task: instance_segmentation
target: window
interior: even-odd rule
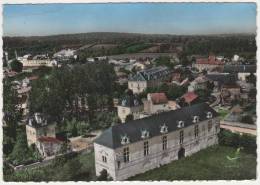
[[[107,163],[107,159],[106,156],[102,156],[102,161],[105,163]]]
[[[121,138],[121,144],[123,145],[131,143],[130,142],[130,140],[126,135]]]
[[[119,169],[121,165],[120,161],[117,161],[117,163],[118,169]]]
[[[180,144],[183,144],[184,136],[184,131],[180,131]]]
[[[162,149],[165,150],[167,149],[167,136],[163,136],[162,139]]]
[[[164,124],[165,125],[161,126],[160,132],[163,133],[167,133],[168,131],[168,127]]]
[[[208,132],[210,132],[212,128],[212,121],[209,121],[208,124]]]
[[[149,137],[149,132],[146,130],[142,130],[141,133],[141,138],[143,138],[144,139]]]
[[[148,141],[145,141],[144,144],[144,156],[147,156],[149,153],[149,145]]]
[[[197,138],[199,133],[198,125],[195,125],[194,134],[195,132],[195,138]]]
[[[125,163],[129,162],[129,149],[127,146],[125,149],[124,147],[123,154],[124,161]]]

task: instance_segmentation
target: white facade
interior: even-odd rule
[[[57,65],[57,61],[48,59],[42,60],[34,59],[36,60],[32,59],[34,60],[22,60],[21,62],[23,63],[23,67],[36,67],[43,66],[52,67],[56,65]]]
[[[135,119],[133,120],[138,119],[140,118],[140,114],[143,110],[143,105],[139,105],[139,106],[128,107],[124,106],[117,106],[118,113],[118,117],[119,117],[122,123],[124,123],[126,118],[129,114],[132,114],[134,118]]]
[[[147,171],[161,166],[168,163],[181,157],[188,156],[210,146],[214,145],[218,143],[218,139],[217,135],[219,131],[219,117],[214,117],[216,118],[206,120],[192,125],[187,127],[181,128],[175,131],[167,133],[167,132],[161,134],[161,135],[143,139],[137,142],[133,143],[125,144],[124,146],[114,149],[109,148],[100,144],[94,143],[95,155],[95,159],[96,175],[98,176],[103,169],[107,170],[108,174],[115,180],[124,180],[130,177]],[[197,135],[195,135],[196,131],[196,127],[198,130]]]
[[[128,81],[128,89],[131,89],[132,90],[134,94],[138,94],[143,92],[148,87],[147,82],[148,81]]]
[[[238,73],[238,79],[242,81],[246,81],[246,77],[250,75],[252,73]],[[256,75],[256,73],[253,74]]]

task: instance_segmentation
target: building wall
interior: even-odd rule
[[[107,170],[108,174],[115,180],[115,175],[116,177],[115,170],[116,165],[115,162],[115,154],[114,150],[109,148],[102,145],[100,145],[96,143],[94,143],[94,147],[95,163],[96,176],[99,176],[101,171],[104,169]],[[104,162],[102,156],[106,157],[106,161],[108,162]]]
[[[43,157],[46,157],[55,155],[59,153],[61,148],[61,143],[47,142],[41,142],[37,141],[36,144],[36,145],[38,149],[38,150]]]
[[[188,156],[198,151],[207,147],[218,143],[217,133],[219,132],[219,118],[212,119],[212,128],[208,133],[208,124],[209,120],[199,123],[199,135],[195,140],[194,132],[194,128],[195,124],[191,126],[181,129],[177,131],[146,139],[135,143],[131,143],[125,146],[118,148],[114,150],[109,149],[103,146],[99,146],[95,143],[95,155],[96,159],[100,159],[100,148],[107,152],[108,158],[110,159],[109,163],[105,164],[101,161],[98,160],[96,163],[96,174],[105,166],[107,170],[110,175],[115,180],[124,180],[130,177],[138,174],[143,173],[149,170],[171,162],[178,159],[178,153],[181,147],[185,149],[185,156]],[[123,160],[123,150],[125,147],[129,147],[129,156],[130,160],[126,164]],[[144,156],[144,141],[149,141],[149,154],[146,156]],[[167,135],[167,149],[162,151],[162,137]],[[184,140],[182,145],[180,145],[179,140],[179,135],[181,130],[185,131],[184,132]],[[120,165],[117,164],[120,160]]]
[[[250,75],[250,73],[238,73],[238,79],[242,81],[246,81],[246,77]],[[255,72],[254,75],[256,75]]]
[[[212,70],[217,67],[223,66],[221,65],[206,64],[193,64],[193,67],[197,68],[200,72],[204,70],[204,69],[207,70],[211,71]]]
[[[53,65],[51,60],[23,60],[22,62],[24,67],[34,67],[43,66],[47,66],[52,67]]]
[[[144,103],[144,111],[147,113],[152,114],[162,111],[167,111],[172,110],[171,107],[168,106],[168,103],[162,104],[153,104],[151,100],[150,102],[149,100],[147,101],[142,102]]]
[[[56,132],[55,130],[56,124],[50,124],[52,125],[48,125],[44,127],[38,127],[40,128],[33,127],[29,125],[26,125],[26,129],[27,141],[28,145],[30,145],[36,143],[38,138],[42,136],[53,137],[55,138],[56,136]]]
[[[139,113],[143,111],[143,105],[139,106],[131,107],[117,106],[118,114],[118,116],[122,122],[123,123],[124,123],[127,116],[127,115],[132,114],[134,117],[134,119],[138,119],[140,118]]]
[[[147,82],[145,81],[128,81],[128,89],[131,89],[132,90],[134,94],[138,94],[144,91],[147,87]]]

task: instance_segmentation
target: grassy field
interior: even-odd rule
[[[218,112],[222,120],[224,119],[229,112],[229,111],[224,109],[220,109],[219,111],[218,109]]]
[[[177,180],[233,180],[252,179],[256,179],[256,156],[252,154],[249,154],[243,151],[240,154],[240,159],[233,161],[228,160],[227,156],[233,157],[236,151],[236,148],[229,147],[223,146],[215,146],[201,151],[189,157],[180,160],[174,161],[171,163],[131,178],[128,180],[136,180],[140,181],[151,180],[170,180],[168,181]]]
[[[234,162],[228,160],[227,156],[233,157],[236,151],[236,148],[221,146],[214,146],[199,152],[189,157],[180,160],[174,161],[172,163],[136,176],[129,179],[130,180],[138,180],[142,181],[149,180],[170,180],[168,181],[177,180],[229,180],[256,179],[256,156],[242,151],[241,154],[240,159]],[[75,157],[79,160],[81,166],[77,171],[77,175],[71,179],[65,174],[71,173],[67,165],[69,161],[60,166],[48,166],[35,169],[24,170],[17,172],[15,172],[11,175],[4,175],[5,181],[65,181],[69,180],[90,181],[96,181],[94,161],[94,153],[82,153]]]

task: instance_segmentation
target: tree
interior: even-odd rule
[[[182,52],[179,57],[180,61],[183,66],[187,66],[191,64],[191,61],[189,61],[186,53],[184,52]]]
[[[12,151],[14,143],[16,140],[16,135],[17,123],[20,121],[21,117],[21,113],[17,105],[18,105],[18,96],[16,90],[13,89],[9,80],[5,78],[3,81],[3,110],[4,114],[3,119],[6,125],[3,129],[3,136],[4,134],[3,141],[3,150],[4,154],[8,154]]]
[[[128,114],[125,119],[125,122],[128,122],[133,120],[134,118],[135,117],[131,114]]]
[[[12,162],[12,163],[16,165],[26,163],[28,161],[32,160],[32,154],[27,144],[27,141],[25,133],[21,132],[20,131],[17,137],[17,140],[12,152],[9,156],[9,158]]]
[[[11,69],[16,72],[21,72],[23,68],[23,64],[19,61],[16,59],[14,60],[10,63],[10,65]]]
[[[248,115],[246,115],[242,117],[241,122],[244,123],[251,124],[255,124],[253,118],[252,120],[252,116]]]
[[[64,164],[64,165],[60,173],[60,175],[59,179],[62,179],[64,181],[68,181],[72,180],[76,181],[77,180],[77,176],[80,174],[82,165],[79,160],[78,158],[76,158],[68,160],[68,162]]]
[[[107,170],[103,169],[100,173],[100,174],[97,178],[98,181],[104,181],[111,180],[111,178],[109,178],[109,176],[107,172]]]
[[[256,85],[256,76],[252,73],[250,73],[250,75],[246,77],[246,82],[254,84],[255,87]]]

